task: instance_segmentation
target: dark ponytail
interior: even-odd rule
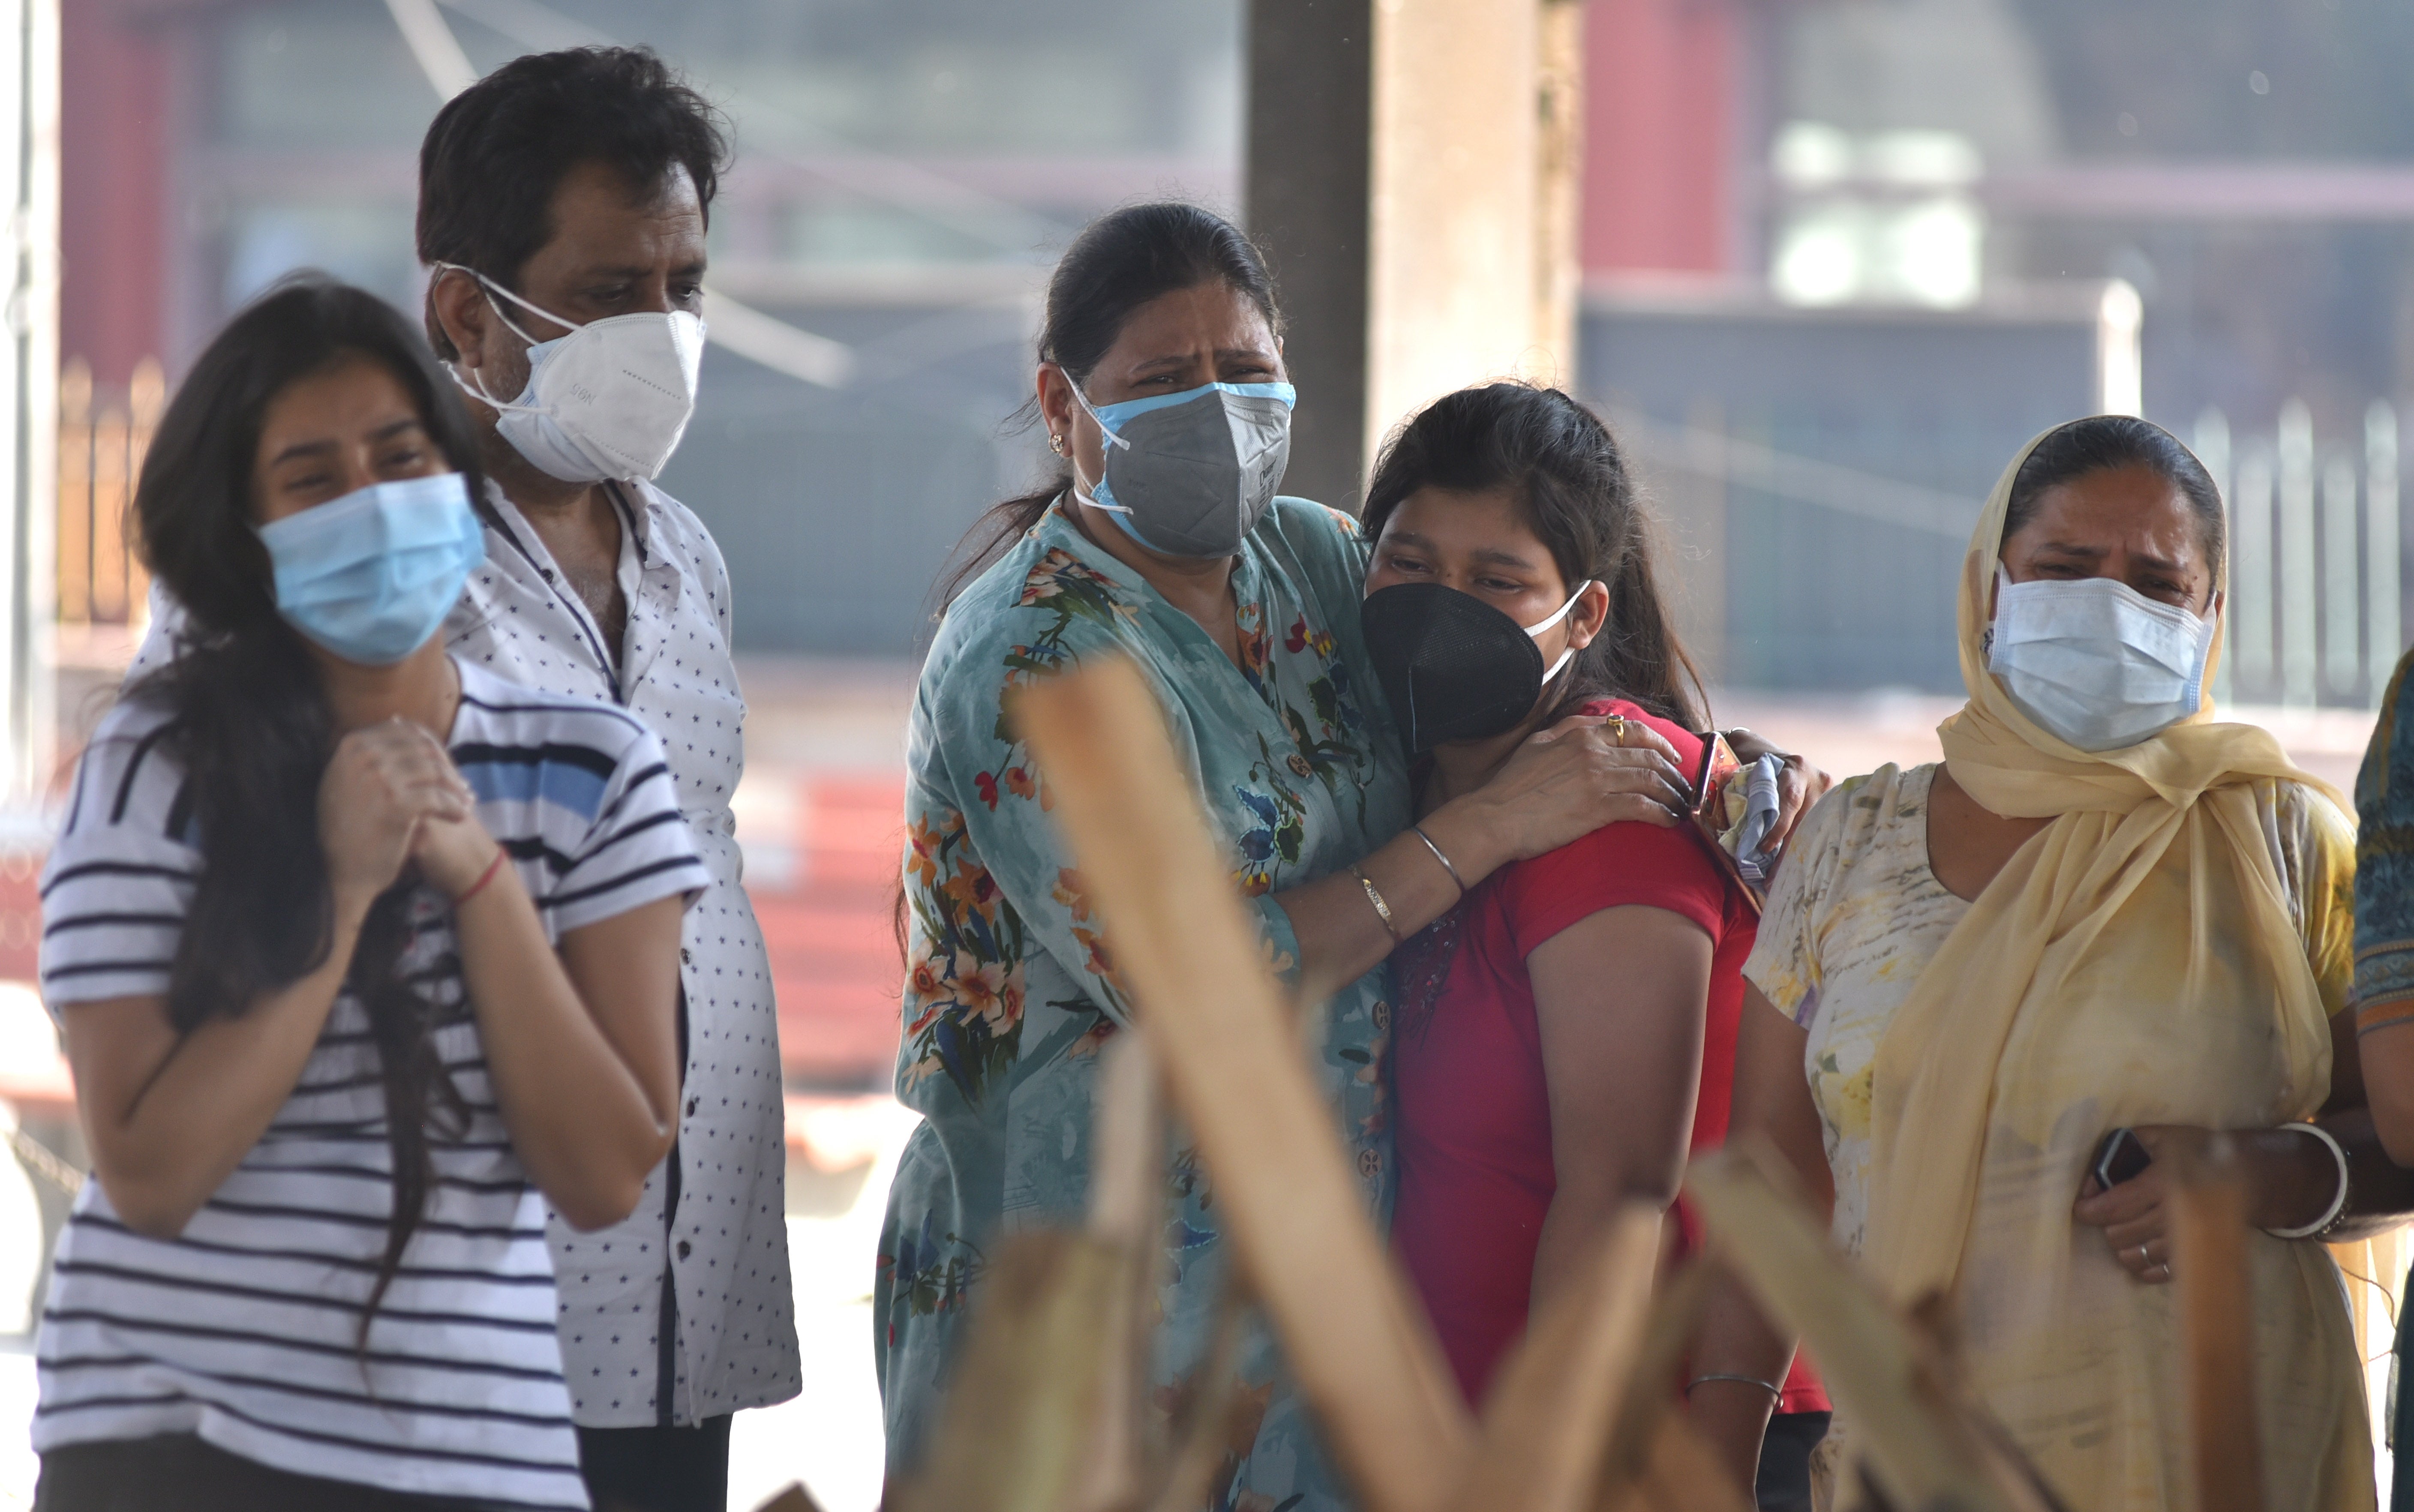
[[[1186,202],[1164,201],[1125,207],[1092,221],[1065,251],[1051,276],[1036,354],[1039,363],[1058,364],[1078,380],[1084,379],[1117,340],[1133,312],[1157,298],[1203,284],[1221,283],[1254,303],[1278,336],[1282,326],[1273,281],[1259,251],[1237,227],[1209,210]],[[1032,527],[1072,482],[1069,464],[1059,464],[1036,490],[994,506],[979,518],[952,555],[936,597],[942,609],[1009,543]],[[1026,426],[1036,416],[1036,400],[1017,413]]]
[[[412,397],[433,443],[477,497],[482,489],[474,437],[452,387],[405,318],[371,295],[312,274],[289,279],[238,314],[202,353],[161,417],[131,505],[143,560],[186,613],[175,660],[135,684],[127,696],[165,709],[159,740],[186,774],[180,805],[204,860],[172,964],[165,1008],[180,1035],[215,1017],[231,1017],[324,964],[333,946],[333,899],[318,827],[317,792],[335,745],[335,719],[309,651],[275,608],[270,560],[254,526],[254,463],[266,409],[291,385],[349,360],[365,360],[387,369]],[[433,1176],[427,1128],[432,1113],[458,1134],[468,1112],[430,1043],[432,1005],[401,974],[409,886],[399,883],[377,900],[348,968],[347,982],[365,1004],[380,1061],[395,1179],[386,1251],[359,1325],[362,1342],[424,1212]]]
[[[1460,390],[1433,402],[1389,437],[1371,479],[1362,522],[1367,540],[1378,540],[1392,511],[1425,486],[1468,494],[1507,488],[1516,497],[1528,526],[1550,550],[1568,589],[1593,579],[1608,589],[1609,612],[1605,626],[1568,669],[1553,719],[1588,700],[1617,696],[1691,730],[1704,729],[1707,706],[1700,678],[1674,628],[1656,572],[1654,525],[1640,503],[1624,457],[1613,435],[1592,412],[1560,391],[1504,382]]]

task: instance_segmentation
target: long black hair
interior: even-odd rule
[[[144,562],[186,613],[175,659],[136,684],[127,696],[165,709],[159,742],[185,770],[184,798],[203,860],[173,962],[165,1007],[180,1035],[215,1017],[240,1015],[257,1000],[319,969],[333,947],[333,896],[319,831],[317,792],[336,743],[333,711],[307,647],[276,611],[270,557],[255,528],[255,459],[267,408],[291,386],[350,360],[377,363],[409,392],[432,443],[477,497],[482,487],[475,437],[454,390],[405,317],[370,294],[314,274],[287,279],[237,315],[204,350],[163,413],[144,460],[131,509]],[[361,1342],[396,1271],[434,1180],[427,1129],[432,1115],[460,1132],[467,1108],[432,1046],[432,1005],[400,976],[409,887],[398,883],[372,906],[346,975],[365,1008],[380,1065],[395,1178],[385,1253],[361,1319]]]
[[[1604,585],[1611,601],[1603,630],[1570,663],[1552,718],[1592,699],[1619,696],[1690,730],[1702,729],[1707,706],[1699,675],[1675,630],[1656,572],[1654,524],[1641,504],[1622,451],[1603,422],[1563,392],[1506,381],[1456,391],[1428,405],[1388,438],[1371,479],[1362,522],[1367,540],[1378,540],[1391,513],[1408,497],[1425,486],[1468,494],[1507,488],[1516,499],[1527,525],[1550,550],[1569,591],[1589,579]]]
[[[2015,476],[2006,509],[2004,536],[2006,541],[2034,518],[2048,491],[2093,473],[2135,467],[2151,471],[2179,491],[2195,519],[2215,588],[2222,586],[2226,556],[2226,522],[2218,487],[2199,459],[2180,440],[2159,425],[2136,416],[2100,415],[2065,422],[2037,441]]]
[[[1283,325],[1273,279],[1259,249],[1236,226],[1210,210],[1184,201],[1159,201],[1123,207],[1093,220],[1065,249],[1051,277],[1036,356],[1039,363],[1059,365],[1077,381],[1085,380],[1139,308],[1162,296],[1207,284],[1222,284],[1254,304],[1278,337]],[[1070,463],[1058,464],[1035,490],[993,506],[977,520],[950,557],[936,597],[942,608],[1006,546],[1030,528],[1073,482]],[[1036,399],[1018,413],[1026,421],[1036,416]]]

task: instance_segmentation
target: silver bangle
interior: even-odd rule
[[[1467,884],[1451,860],[1420,826],[1412,823],[1411,830],[1423,843],[1452,878],[1463,897],[1468,890]]]
[[[1723,1381],[1752,1385],[1770,1394],[1773,1399],[1781,1399],[1782,1391],[1780,1386],[1744,1374],[1719,1372],[1711,1372],[1692,1377],[1686,1386],[1687,1396],[1696,1386],[1706,1382]]]
[[[2266,1233],[2276,1238],[2294,1240],[2321,1237],[2335,1229],[2344,1215],[2349,1193],[2349,1174],[2347,1155],[2335,1137],[2317,1124],[2308,1121],[2286,1126],[2317,1136],[2329,1149],[2337,1164],[2338,1183],[2333,1198],[2319,1217],[2305,1225],[2286,1229],[2266,1229]]]

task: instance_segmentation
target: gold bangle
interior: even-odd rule
[[[1392,911],[1377,887],[1362,868],[1353,868],[1351,873],[1360,882],[1369,901],[1387,933],[1396,943],[1400,940]]]

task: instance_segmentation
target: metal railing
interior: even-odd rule
[[[138,365],[126,391],[107,393],[96,387],[89,368],[81,359],[70,359],[62,369],[56,537],[58,619],[65,625],[131,625],[143,615],[149,581],[134,552],[128,511],[142,460],[165,400],[165,381],[159,363],[147,359]]]
[[[1851,467],[1733,434],[1710,422],[1672,423],[1616,407],[1607,414],[1644,472],[1662,482],[1681,546],[1674,572],[1696,615],[1686,631],[1738,686],[1841,686],[1862,667],[1879,665],[1889,646],[1944,646],[1933,673],[1950,678],[1952,568],[1979,509],[1979,499]],[[2220,701],[2293,706],[2377,706],[2405,645],[2400,416],[2386,400],[2368,405],[2359,435],[2317,436],[2309,406],[2291,399],[2263,431],[2238,431],[2221,410],[2207,408],[2187,437],[2221,489],[2229,526],[2228,629],[2215,692]]]
[[[2292,399],[2281,408],[2270,430],[2235,434],[2228,415],[2210,408],[2198,420],[2192,444],[2222,489],[2229,512],[2231,570],[2228,644],[2221,692],[2244,701],[2309,708],[2322,703],[2377,705],[2404,645],[2399,416],[2390,403],[2377,399],[2365,410],[2361,436],[2320,437],[2305,403]]]

